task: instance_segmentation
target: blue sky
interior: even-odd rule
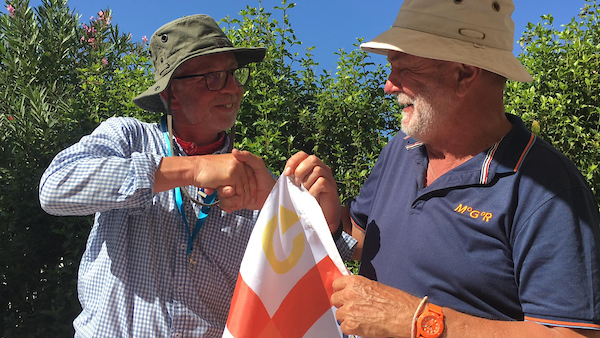
[[[397,0],[296,0],[296,7],[289,11],[292,28],[295,32],[297,37],[303,44],[302,48],[314,46],[313,56],[323,69],[330,70],[334,67],[338,57],[334,54],[340,47],[347,51],[352,50],[357,38],[362,37],[369,40],[390,27],[393,23],[402,2]],[[81,22],[87,22],[91,16],[96,16],[99,11],[108,7],[113,11],[113,20],[123,32],[131,32],[134,40],[139,41],[144,36],[150,37],[155,30],[167,22],[186,15],[201,13],[210,15],[217,20],[227,16],[234,17],[247,6],[258,7],[259,3],[265,8],[270,10],[275,6],[281,6],[281,0],[161,0],[69,0],[67,5],[81,15]],[[542,14],[553,14],[556,26],[567,23],[579,14],[580,10],[585,4],[585,0],[514,0],[516,9],[512,16],[515,23],[515,41],[521,36],[528,22],[538,23]],[[374,61],[385,62],[385,56],[374,56]],[[281,22],[281,11],[272,11],[275,17]],[[31,0],[30,5],[36,7],[42,0]],[[514,50],[517,55],[521,48],[515,44]],[[303,49],[297,50],[303,55]]]

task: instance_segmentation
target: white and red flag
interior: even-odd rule
[[[333,280],[348,273],[338,252],[325,219],[318,203],[305,188],[294,185],[287,176],[282,175],[266,200],[250,238],[245,254],[242,261],[225,331],[223,337],[250,338],[343,337],[335,318],[335,309],[330,302]]]

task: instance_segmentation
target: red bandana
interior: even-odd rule
[[[193,143],[194,142],[185,141],[176,136],[175,137],[177,142],[182,148],[186,154],[190,156],[197,155],[202,155],[211,154],[223,148],[226,140],[226,136],[225,132],[221,132],[218,137],[217,141],[205,146],[200,147]]]

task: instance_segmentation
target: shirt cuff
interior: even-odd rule
[[[356,246],[357,240],[345,232],[342,232],[342,235],[335,242],[336,246],[341,257],[344,261],[348,261],[352,260],[352,256]]]

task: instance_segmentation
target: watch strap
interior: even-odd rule
[[[424,296],[418,306],[414,314],[412,319],[411,332],[411,338],[416,338],[417,336],[417,322],[419,317],[423,311],[426,305],[428,300],[428,296]]]
[[[427,303],[423,312],[419,316],[417,320],[416,331],[417,331],[416,338],[439,338],[443,334],[444,328],[444,318],[443,311],[442,307],[431,303]],[[432,315],[438,317],[435,321],[436,324],[439,325],[439,331],[432,333],[424,331],[423,320],[427,317]]]

